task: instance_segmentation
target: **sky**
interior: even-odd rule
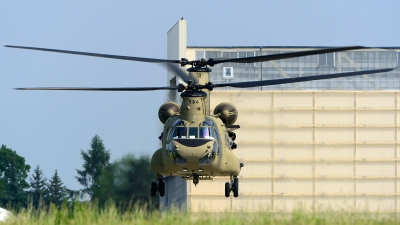
[[[82,159],[79,151],[89,149],[91,140],[96,134],[100,136],[113,161],[131,153],[137,156],[144,154],[151,155],[160,147],[159,137],[162,127],[157,115],[159,107],[167,100],[166,91],[132,92],[118,92],[17,91],[12,88],[20,87],[138,87],[167,85],[167,72],[157,64],[7,48],[3,45],[16,45],[131,56],[158,58],[167,58],[167,31],[183,16],[187,21],[187,46],[338,46],[361,45],[371,47],[400,46],[400,1],[394,0],[379,1],[365,0],[309,1],[284,0],[278,1],[261,0],[237,1],[158,1],[154,0],[140,1],[84,1],[72,0],[63,2],[46,0],[40,1],[4,1],[0,2],[0,145],[5,145],[18,153],[33,168],[39,165],[48,179],[57,171],[67,188],[77,190],[83,187],[75,179],[77,169],[82,169]]]

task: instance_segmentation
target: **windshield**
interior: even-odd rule
[[[176,120],[172,125],[173,127],[171,129],[171,136],[173,139],[182,138],[186,138],[187,136],[187,129],[184,125],[184,121],[180,120]]]
[[[210,122],[212,121],[206,121],[202,122],[200,129],[200,138],[209,139],[214,139],[212,129],[212,127],[210,126],[214,125]]]
[[[201,127],[200,130],[200,138],[213,139],[214,139],[212,132],[211,127]]]
[[[170,130],[169,134],[172,139],[188,138],[195,139],[193,138],[209,139],[213,139],[216,137],[214,133],[213,128],[214,123],[211,121],[206,120],[199,124],[201,126],[191,127],[186,127],[184,122],[181,120],[179,120],[172,124],[173,127]]]
[[[186,138],[187,134],[187,128],[185,127],[175,127],[174,130],[173,137],[174,139],[179,138]]]
[[[189,127],[189,138],[198,138],[198,127]]]

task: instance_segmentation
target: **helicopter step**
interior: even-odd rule
[[[159,177],[158,181],[156,182],[152,182],[151,185],[151,196],[155,196],[158,191],[160,195],[160,197],[164,197],[165,195],[165,183],[162,177]]]
[[[230,197],[231,190],[233,192],[234,196],[234,197],[238,197],[239,195],[239,182],[237,177],[236,177],[230,182],[226,182],[225,185],[225,197]]]

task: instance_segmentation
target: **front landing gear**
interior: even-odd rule
[[[199,182],[199,175],[197,174],[193,174],[193,183],[195,186],[196,187]]]
[[[230,196],[230,192],[233,191],[234,197],[238,197],[239,195],[238,188],[239,190],[239,185],[238,178],[236,177],[230,182],[226,182],[225,185],[225,196],[228,197]]]
[[[160,176],[157,182],[152,182],[151,185],[151,196],[155,196],[157,192],[158,191],[161,197],[164,197],[165,195],[165,183],[161,176]]]

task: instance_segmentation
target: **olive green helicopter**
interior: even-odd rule
[[[183,179],[192,180],[196,186],[200,180],[212,180],[214,176],[226,176],[231,178],[225,184],[225,196],[229,197],[232,192],[234,197],[239,197],[239,185],[238,176],[244,164],[239,161],[233,150],[237,148],[235,141],[236,137],[234,130],[239,129],[239,125],[234,124],[238,117],[238,112],[234,105],[224,102],[216,106],[212,113],[210,113],[210,92],[215,88],[225,87],[244,88],[301,82],[386,72],[393,70],[394,68],[381,69],[310,76],[269,80],[213,84],[209,79],[210,67],[222,63],[253,63],[341,51],[362,49],[367,48],[360,46],[340,47],[296,52],[240,58],[215,58],[195,60],[190,61],[185,58],[178,60],[148,58],[102,54],[32,47],[14,46],[5,45],[6,47],[90,56],[126,60],[156,63],[163,63],[186,83],[176,86],[154,87],[91,88],[81,87],[51,87],[15,88],[19,90],[63,90],[86,91],[141,91],[164,90],[177,91],[181,93],[182,102],[181,106],[174,102],[163,103],[158,112],[158,117],[164,125],[163,132],[159,138],[163,146],[153,154],[151,161],[151,169],[156,174],[157,180],[151,183],[151,193],[154,197],[158,192],[162,198],[165,194],[165,186],[164,177],[171,176],[179,176]],[[183,67],[190,66],[187,70],[188,74],[173,64],[179,64]]]

